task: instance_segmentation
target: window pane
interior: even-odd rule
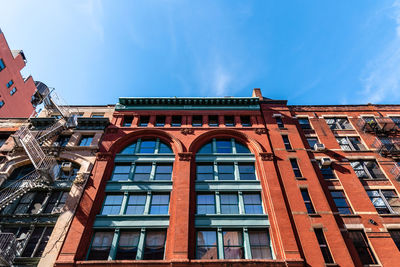
[[[198,231],[197,234],[197,245],[196,258],[199,259],[218,259],[217,240],[216,231]]]
[[[197,195],[197,214],[215,214],[215,199],[214,194],[201,194]]]
[[[400,250],[400,230],[389,230],[389,232],[398,249]]]
[[[168,153],[173,153],[173,152],[170,146],[167,145],[161,142],[160,143],[159,149],[158,153],[160,154],[163,153],[161,154]]]
[[[247,148],[248,147],[240,143],[236,142],[235,143],[236,149],[236,153],[244,154],[248,154],[246,153],[250,154],[251,153],[249,149]]]
[[[203,122],[202,121],[202,116],[200,115],[196,115],[192,117],[192,126],[202,126]]]
[[[216,141],[217,153],[232,153],[232,144],[231,140],[218,140]]]
[[[307,142],[308,142],[310,148],[313,149],[314,149],[314,145],[318,143],[318,139],[316,138],[307,138]]]
[[[240,259],[244,258],[243,247],[243,243],[242,232],[236,231],[224,231],[223,234],[224,254],[224,258],[227,259]]]
[[[156,171],[154,179],[157,180],[171,180],[172,168],[172,164],[158,164],[156,167]]]
[[[125,214],[143,214],[144,212],[145,205],[146,199],[146,195],[130,195],[128,201],[126,209]]]
[[[198,154],[211,154],[212,152],[212,143],[209,143],[200,148],[200,151],[199,149]]]
[[[155,151],[156,141],[149,140],[145,140],[141,142],[141,144],[140,148],[139,153],[154,153]]]
[[[253,163],[240,163],[239,166],[240,180],[256,180],[255,172],[255,168]]]
[[[218,180],[235,180],[234,169],[234,165],[232,164],[218,164]]]
[[[118,260],[134,260],[136,259],[137,249],[140,233],[138,232],[121,232],[119,237],[119,241],[117,249],[116,258]]]
[[[213,163],[202,163],[197,165],[197,180],[201,180],[199,181],[206,180],[214,180],[214,167]]]
[[[140,181],[149,180],[152,166],[151,164],[136,164],[135,169],[133,180],[136,181]]]
[[[250,230],[249,233],[250,245],[251,249],[252,259],[272,259],[272,254],[270,246],[269,236],[267,232],[263,231],[254,230]]]
[[[369,246],[368,242],[363,231],[355,230],[350,230],[348,231],[349,235],[350,239],[351,239],[361,261],[363,265],[372,264],[377,264],[377,262],[374,256],[372,251]]]
[[[136,144],[136,142],[132,144],[123,149],[120,153],[121,154],[135,154]]]
[[[33,253],[35,249],[39,242],[45,228],[43,227],[36,227],[32,233],[26,246],[21,256],[24,257],[33,257]]]
[[[119,165],[115,165],[113,174],[111,178],[112,181],[127,180],[128,180],[131,167],[131,165],[125,165],[117,164]]]
[[[238,196],[235,194],[220,194],[221,213],[224,214],[239,214],[238,203]]]
[[[245,210],[246,215],[247,214],[263,214],[263,209],[262,207],[260,194],[253,194],[245,193],[247,194],[243,194],[243,198]]]
[[[153,194],[152,197],[150,209],[150,214],[168,214],[169,200],[169,195],[159,194]]]
[[[101,213],[103,215],[114,215],[119,214],[121,208],[123,197],[122,195],[107,195],[104,201],[103,209]]]
[[[107,260],[109,255],[110,250],[112,241],[114,234],[113,232],[96,232],[94,235],[92,243],[91,249],[88,256],[88,260]]]
[[[36,250],[34,254],[34,257],[38,257],[42,256],[42,254],[48,242],[50,236],[53,230],[53,227],[47,227],[42,236]]]
[[[143,253],[143,259],[146,260],[160,260],[164,258],[164,253],[165,235],[165,231],[148,231],[146,234],[145,245]]]

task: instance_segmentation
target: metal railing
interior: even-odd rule
[[[378,153],[386,157],[393,157],[400,156],[400,138],[398,137],[393,137],[395,138],[390,137],[380,138],[376,137],[373,143],[372,142],[372,147],[376,148]]]
[[[66,121],[64,118],[60,118],[53,124],[49,127],[39,133],[40,134],[37,138],[38,143],[39,142],[42,142],[49,138],[50,138],[59,133],[63,131],[66,127]]]
[[[377,118],[362,118],[358,119],[357,124],[364,132],[387,133],[394,132],[395,132],[399,130],[398,126],[396,124],[391,118],[385,117],[379,117]]]
[[[0,265],[3,266],[11,266],[15,258],[17,249],[17,243],[15,235],[12,233],[0,233]]]
[[[394,176],[396,180],[399,180],[400,178],[400,166],[398,164],[394,164],[394,165],[390,171],[390,173]]]

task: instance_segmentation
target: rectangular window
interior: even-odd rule
[[[165,123],[166,117],[162,115],[157,115],[156,117],[156,121],[155,126],[158,127],[164,127],[165,125]]]
[[[351,208],[343,191],[335,190],[336,191],[331,190],[330,193],[333,199],[337,209],[340,214],[351,214],[353,213]]]
[[[129,178],[129,177],[131,166],[130,164],[125,164],[117,163],[114,168],[113,174],[112,175],[111,180],[114,181],[128,180]]]
[[[26,245],[22,254],[21,257],[40,257],[42,254],[46,246],[50,236],[53,230],[53,227],[36,227],[32,233],[27,244]]]
[[[201,163],[197,164],[197,180],[201,181],[208,180],[214,180],[214,167],[213,163]]]
[[[372,203],[375,207],[379,214],[400,214],[400,202],[399,198],[394,190],[383,190],[377,189],[379,190],[366,190],[367,193]]]
[[[5,67],[5,65],[3,59],[0,59],[0,71],[2,71]]]
[[[285,147],[286,150],[292,150],[292,149],[289,139],[288,135],[282,135],[282,137]]]
[[[263,209],[261,199],[261,197],[259,193],[245,193],[243,194],[243,198],[245,213],[248,214],[263,214]]]
[[[357,137],[336,137],[336,139],[340,146],[342,150],[347,151],[355,151],[366,150],[365,146],[361,143],[361,140]]]
[[[225,117],[224,115],[225,126],[229,126],[227,127],[233,126],[235,125],[234,116],[230,116],[226,115]]]
[[[106,195],[103,205],[103,209],[102,210],[101,215],[118,215],[120,212],[123,199],[123,196],[121,195]]]
[[[327,180],[336,179],[336,177],[333,171],[332,166],[333,165],[322,165],[321,161],[318,162],[320,170],[324,179]]]
[[[172,164],[157,164],[155,173],[154,180],[171,180],[172,170]]]
[[[307,209],[308,214],[315,214],[315,210],[313,206],[312,202],[307,189],[301,189],[301,193],[306,207]]]
[[[224,258],[227,259],[244,259],[243,242],[242,232],[240,231],[223,231],[223,238],[224,254]]]
[[[113,238],[114,234],[114,232],[95,232],[93,238],[92,244],[88,255],[88,260],[107,260],[109,255]]]
[[[217,237],[216,231],[206,230],[208,231],[197,231],[197,244],[196,255],[196,259],[218,259]]]
[[[282,119],[283,118],[279,117],[274,118],[276,119],[276,122],[279,128],[284,128],[284,124]]]
[[[171,125],[173,127],[181,127],[182,121],[182,116],[178,115],[174,115],[176,116],[172,116]]]
[[[169,202],[169,195],[165,194],[153,194],[152,196],[150,208],[150,214],[168,214]]]
[[[13,95],[17,92],[17,88],[15,87],[14,86],[12,90],[10,90],[10,95],[12,96]]]
[[[373,264],[377,264],[377,262],[373,253],[370,247],[366,237],[363,231],[361,230],[350,230],[348,231],[349,235],[350,240],[351,239],[354,246],[363,265]]]
[[[311,126],[308,118],[298,118],[298,121],[300,125],[301,129],[312,129],[312,127]]]
[[[64,147],[66,147],[71,137],[70,135],[60,135],[54,143],[53,146]]]
[[[250,244],[251,252],[252,259],[272,259],[272,253],[270,245],[270,240],[268,232],[263,230],[250,230],[248,231]]]
[[[233,164],[225,163],[223,164],[219,163],[218,166],[218,180],[235,180],[234,170],[234,166]]]
[[[218,127],[219,123],[218,119],[218,115],[209,115],[208,118],[209,122],[208,123],[210,127]]]
[[[321,228],[315,228],[314,231],[318,241],[320,249],[324,258],[325,263],[334,263],[333,259],[326,241],[325,237]]]
[[[307,140],[309,146],[313,151],[314,149],[315,144],[319,143],[318,140],[318,138],[314,137],[308,137]]]
[[[192,116],[192,126],[195,127],[201,127],[203,124],[203,116],[201,115],[196,115]]]
[[[132,124],[133,118],[135,117],[131,116],[124,116],[123,121],[123,127],[130,127]]]
[[[138,231],[121,231],[119,237],[116,255],[115,259],[118,260],[135,260],[136,258],[138,247],[140,232]]]
[[[139,125],[139,126],[143,127],[147,127],[149,123],[150,117],[151,116],[140,116]]]
[[[253,163],[239,163],[238,168],[239,166],[239,170],[240,180],[256,180],[255,171],[255,167]]]
[[[350,163],[356,174],[358,178],[363,179],[386,179],[385,175],[382,172],[376,162],[376,161],[372,160],[362,161],[364,160],[360,160],[358,161],[354,161],[350,162]]]
[[[290,159],[291,164],[293,171],[295,175],[295,177],[302,177],[302,176],[297,160],[292,158],[293,159]]]
[[[400,230],[389,230],[389,232],[398,249],[400,250]]]
[[[241,123],[243,127],[251,127],[252,125],[251,121],[250,116],[240,116]]]
[[[334,130],[338,130],[353,129],[347,118],[338,118],[335,117],[331,118],[325,118],[326,122],[330,128],[330,129]]]
[[[139,163],[135,165],[135,168],[133,180],[136,181],[147,181],[149,180],[152,167],[152,165],[150,164],[145,164],[141,163],[140,165]]]
[[[197,197],[197,214],[215,214],[215,198],[214,194],[198,194]]]
[[[239,214],[238,202],[238,198],[237,194],[230,194],[222,193],[224,194],[220,194],[220,200],[221,214]]]
[[[127,205],[125,212],[125,214],[143,214],[144,212],[146,200],[146,195],[142,194],[130,194],[129,197]]]
[[[90,146],[94,137],[93,135],[88,136],[90,135],[86,136],[82,136],[80,141],[79,146]]]
[[[164,257],[164,249],[166,236],[166,232],[164,231],[146,231],[145,246],[144,245],[143,255],[143,259],[146,260],[162,260]]]

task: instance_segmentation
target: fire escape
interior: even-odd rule
[[[399,137],[400,130],[399,126],[390,118],[380,117],[365,117],[358,120],[357,124],[365,133],[369,133],[373,134],[374,139],[372,145],[380,155],[384,157],[391,158],[396,161],[397,161],[391,169],[390,172],[398,181],[400,178],[400,135]]]
[[[17,147],[22,147],[34,166],[35,170],[14,182],[3,187],[0,191],[0,210],[7,206],[30,190],[41,187],[46,187],[52,183],[58,175],[59,169],[56,159],[44,151],[41,146],[45,141],[59,134],[65,129],[72,128],[77,126],[77,114],[70,109],[67,105],[62,105],[59,97],[44,84],[40,82],[36,82],[37,90],[32,98],[32,105],[37,106],[43,104],[44,108],[49,112],[61,115],[51,126],[41,131],[34,133],[30,130],[29,126],[22,126],[13,136]],[[8,233],[0,233],[0,265],[11,265],[16,255],[16,244],[15,235]]]

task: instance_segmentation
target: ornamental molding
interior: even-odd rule
[[[186,135],[190,134],[194,134],[194,129],[188,128],[182,128],[181,131],[182,134]]]
[[[181,152],[183,153],[178,153],[179,159],[179,160],[184,161],[191,161],[193,154],[192,152]]]
[[[96,160],[99,161],[106,161],[111,160],[113,155],[111,154],[113,153],[107,152],[100,152],[96,153]]]
[[[267,132],[265,128],[258,128],[254,129],[255,133],[261,135],[262,134],[266,134]]]
[[[263,152],[259,153],[259,154],[261,158],[261,160],[266,161],[272,161],[274,159],[274,155],[272,153],[266,152]]]

